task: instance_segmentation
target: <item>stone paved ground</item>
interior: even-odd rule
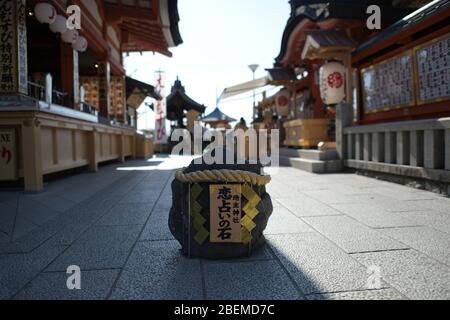
[[[179,246],[168,230],[167,221],[171,200],[170,182],[175,168],[190,160],[161,158],[150,162],[136,161],[103,167],[97,174],[80,174],[49,183],[43,193],[0,192],[0,298],[9,299],[297,299],[450,299],[450,200],[435,194],[351,174],[314,175],[291,168],[280,168],[269,187],[275,208],[266,233],[268,246],[250,258],[234,261],[206,261],[182,257],[179,253]],[[79,265],[82,270],[82,290],[70,291],[66,286],[68,265]],[[380,270],[382,278],[380,289],[368,290],[367,284],[374,265]]]

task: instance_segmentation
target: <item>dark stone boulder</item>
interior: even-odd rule
[[[190,193],[189,195],[190,183],[183,183],[175,179],[172,183],[172,191],[173,195],[172,206],[169,217],[169,227],[174,237],[178,240],[182,247],[182,253],[187,256],[211,259],[228,259],[246,257],[251,255],[254,251],[260,249],[265,242],[263,232],[273,211],[273,207],[271,199],[264,186],[250,186],[253,191],[258,195],[261,200],[256,206],[258,213],[253,220],[256,226],[251,232],[252,240],[248,243],[211,243],[209,237],[201,244],[194,239],[196,231],[193,226],[192,219],[189,215]],[[261,174],[262,170],[262,166],[258,164],[226,165],[217,165],[195,164],[194,160],[186,170],[185,168],[184,173],[188,173],[207,170],[220,170],[222,169],[246,171]],[[198,203],[201,207],[201,215],[205,221],[204,226],[209,232],[210,224],[210,211],[209,186],[212,184],[222,184],[220,183],[198,183],[198,187],[202,190],[197,200]],[[241,208],[245,206],[248,200],[242,197]],[[246,214],[242,210],[242,218]]]

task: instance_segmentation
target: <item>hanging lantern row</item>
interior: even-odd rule
[[[86,38],[79,35],[78,31],[74,29],[72,30],[67,28],[67,20],[63,15],[58,15],[55,8],[51,4],[42,2],[35,5],[34,12],[37,20],[41,23],[49,24],[50,30],[54,33],[59,33],[63,41],[72,45],[73,49],[79,52],[85,52],[88,46],[88,42]]]

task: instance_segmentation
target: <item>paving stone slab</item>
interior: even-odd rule
[[[123,268],[130,251],[136,240],[142,226],[93,226],[87,231],[77,240],[55,261],[54,261],[46,271],[65,271],[69,265],[77,265],[83,270]]]
[[[425,209],[427,207],[423,204],[434,200],[421,200],[417,201],[403,200],[399,200],[394,197],[387,196],[383,195],[374,194],[364,197],[360,197],[360,201],[383,209],[389,212],[407,212],[420,211]]]
[[[334,209],[329,206],[309,197],[299,194],[299,195],[288,197],[290,198],[275,199],[282,204],[286,208],[297,217],[320,216],[338,215],[342,215],[342,213]]]
[[[306,233],[304,234],[282,235],[273,235],[267,236],[268,243],[304,294],[312,294],[326,292],[365,290],[367,285],[367,269],[360,264],[347,254],[321,235],[313,233]]]
[[[3,189],[0,193],[0,204],[7,202],[10,203],[17,203],[17,199],[20,194],[20,192],[18,191],[3,191]]]
[[[136,225],[144,225],[148,218],[150,214],[153,205],[144,203],[142,204],[117,204],[105,215],[95,224],[98,225],[111,226]]]
[[[81,271],[81,289],[69,290],[67,287],[67,280],[70,275],[64,272],[52,272],[41,273],[18,294],[14,299],[21,300],[102,300],[106,298],[112,287],[120,270],[97,270],[95,271]]]
[[[22,196],[20,198],[18,207],[17,218],[21,218],[28,221],[32,222],[36,225],[42,226],[43,224],[59,215],[61,211],[50,208],[50,207],[32,199]]]
[[[156,191],[141,191],[131,192],[123,197],[120,201],[119,203],[122,204],[131,204],[129,205],[138,204],[153,204],[156,202],[160,195],[160,190]]]
[[[247,257],[235,259],[215,260],[202,260],[204,264],[222,264],[231,263],[229,264],[236,263],[252,263],[256,261],[260,261],[273,260],[275,259],[268,246],[269,245],[265,245],[263,246],[257,250],[251,253],[250,257]]]
[[[206,264],[204,268],[206,288],[206,295],[207,299],[218,300],[293,300],[303,299],[303,295],[299,292],[284,271],[276,261],[260,261],[251,263],[215,264]]]
[[[388,228],[395,227],[416,226],[420,225],[416,221],[408,219],[408,218],[398,214],[393,214],[381,208],[368,204],[363,204],[357,203],[355,204],[348,204],[330,205],[335,209],[349,216],[370,227],[375,228]]]
[[[0,283],[0,300],[4,300],[8,299],[11,295],[12,294],[12,290],[8,288]]]
[[[415,189],[406,186],[398,185],[392,183],[388,185],[376,187],[371,189],[371,192],[385,196],[391,197],[396,200],[408,201],[409,200],[431,200],[435,199],[440,196],[434,193]]]
[[[431,210],[436,211],[450,215],[450,198],[440,197],[440,198],[433,200],[415,200],[407,201],[408,204],[417,208],[418,209],[414,211],[426,211]]]
[[[348,253],[366,252],[386,250],[403,249],[409,248],[410,247],[392,239],[382,234],[380,231],[372,229],[346,216],[330,216],[328,217],[311,217],[303,218],[304,221]]]
[[[314,230],[284,207],[280,205],[275,205],[273,212],[269,220],[268,225],[264,233],[265,234],[288,234],[295,233],[314,232]]]
[[[329,293],[310,295],[306,296],[308,300],[408,300],[404,295],[400,294],[397,290],[388,288],[389,289],[373,290],[357,291],[347,292],[333,293]]]
[[[385,234],[437,260],[450,266],[450,235],[428,227],[416,227],[414,228],[396,228],[383,230],[384,234]]]
[[[160,200],[156,205],[144,229],[140,238],[140,241],[157,240],[173,240],[174,238],[170,231],[168,223],[170,209],[171,207],[171,203],[160,199]]]
[[[36,275],[42,271],[59,255],[67,248],[64,246],[55,246],[46,243],[30,253],[12,254],[4,254],[0,255],[0,283],[8,290],[2,294],[5,295],[9,298],[19,291],[23,286],[33,279]]]
[[[2,231],[0,229],[0,243],[9,243],[10,241],[10,236]]]
[[[19,203],[24,204],[30,203],[30,206],[34,206],[36,202],[42,206],[53,211],[60,212],[64,212],[72,208],[77,203],[73,201],[60,196],[65,193],[60,191],[56,192],[49,192],[45,190],[43,193],[21,195]]]
[[[21,217],[17,217],[15,221],[15,225],[13,233],[11,239],[13,242],[17,241],[31,232],[39,228],[39,226],[33,222],[25,218]]]
[[[12,203],[2,202],[4,203],[0,203],[0,231],[9,235],[10,236],[12,235],[16,216],[17,210],[17,206]]]
[[[184,258],[179,251],[180,247],[176,241],[155,241],[153,242],[139,242],[134,249],[118,280],[110,298],[115,299],[180,300],[198,300],[203,298],[200,260]]]
[[[450,268],[443,264],[421,253],[414,250],[405,250],[403,251],[392,251],[358,254],[351,255],[352,257],[367,266],[376,266],[380,268],[382,277],[397,290],[408,298],[413,299],[442,299],[446,300],[450,299]]]
[[[446,233],[450,234],[450,214],[432,210],[425,210],[427,211],[408,212],[398,213],[402,216],[410,220],[415,222],[419,225],[427,226]]]
[[[365,193],[361,192],[360,194],[354,194],[350,195],[341,193],[335,189],[326,189],[328,190],[312,191],[304,191],[303,193],[308,196],[322,203],[330,205],[331,204],[348,204],[357,203],[363,201],[364,196],[369,196],[372,194],[367,192]]]

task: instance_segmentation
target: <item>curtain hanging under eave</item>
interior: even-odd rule
[[[260,88],[270,85],[269,80],[267,77],[263,77],[265,78],[261,78],[250,81],[226,88],[223,92],[219,98],[219,100],[222,100],[254,90]]]

